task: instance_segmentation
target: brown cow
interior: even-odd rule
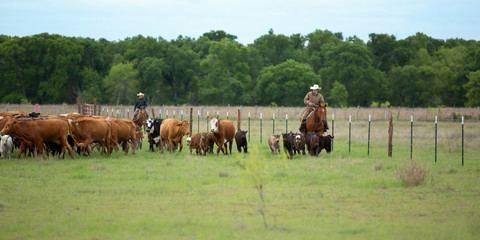
[[[195,148],[197,156],[200,152],[200,155],[206,155],[207,150],[208,150],[206,146],[206,137],[207,133],[198,133],[194,134],[190,137],[187,138],[187,145],[188,145],[190,150],[190,154],[192,154],[192,150]],[[203,149],[203,154],[202,152]]]
[[[227,142],[229,143],[229,147],[230,153],[231,155],[233,139],[235,135],[235,128],[233,122],[229,120],[220,120],[220,118],[216,119],[217,118],[213,118],[210,122],[210,126],[211,132],[215,134],[216,139],[216,143],[218,147],[217,150],[217,156],[221,150],[224,154],[228,155]],[[225,147],[225,151],[224,152],[223,146]]]
[[[28,147],[36,146],[38,154],[42,154],[43,158],[43,147],[45,142],[49,142],[58,144],[62,146],[59,158],[62,159],[66,148],[67,148],[72,159],[75,159],[72,148],[67,141],[69,130],[68,121],[58,119],[32,120],[18,120],[12,119],[6,123],[0,134],[5,135],[5,134],[18,137],[20,140],[21,144],[16,158],[18,159],[25,148]]]
[[[127,119],[119,119],[107,118],[106,120],[110,122],[111,126],[111,144],[121,144],[125,154],[128,154],[128,148],[129,143],[132,149],[132,154],[135,154],[135,146],[137,133],[136,132],[136,127],[135,123],[131,120]]]
[[[180,145],[179,151],[180,153],[183,147],[182,139],[184,135],[190,134],[190,129],[189,131],[190,124],[187,120],[179,121],[175,119],[164,119],[160,127],[161,154],[163,151],[163,143],[168,143],[168,147],[170,152],[174,152],[177,144],[181,144]]]
[[[268,143],[271,150],[271,153],[274,154],[280,153],[280,144],[279,146],[280,135],[277,134],[272,136],[268,139]]]
[[[0,116],[6,117],[7,116],[23,115],[28,116],[28,113],[23,111],[7,111],[5,112],[0,112]]]
[[[207,133],[206,137],[205,141],[206,139],[206,146],[205,146],[206,148],[205,153],[207,152],[211,154],[213,154],[213,148],[216,141],[216,138],[214,134],[212,133]]]
[[[109,121],[102,119],[93,119],[86,118],[82,119],[74,120],[68,119],[69,122],[71,135],[76,145],[83,148],[84,146],[89,156],[92,153],[88,144],[96,142],[107,148],[109,155],[112,151],[111,142],[111,125]]]

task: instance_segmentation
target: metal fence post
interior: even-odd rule
[[[206,130],[208,133],[209,129],[208,131],[209,123],[209,113],[207,110],[206,124]]]
[[[288,132],[288,114],[286,114],[285,120],[286,124],[285,122],[286,129],[287,134]]]
[[[251,133],[250,128],[250,111],[248,114],[248,141],[250,141],[250,131]]]
[[[413,159],[413,115],[411,115],[411,143],[410,154],[410,158]]]
[[[351,151],[351,115],[349,115],[349,154]]]
[[[371,121],[371,114],[369,114],[369,118],[368,129],[368,145],[367,150],[368,148],[367,152],[368,157],[369,156],[370,142],[370,137]]]
[[[275,133],[275,113],[273,113],[273,117],[272,122],[273,120],[273,136]]]
[[[197,115],[197,132],[200,132],[199,122],[200,120],[200,110],[198,110]]]
[[[437,116],[435,116],[435,164],[437,161]]]
[[[334,114],[332,114],[332,136],[334,137]],[[332,139],[332,150],[333,152],[334,143],[334,139],[333,137]]]
[[[260,113],[260,143],[262,143],[262,113]]]
[[[464,166],[464,116],[462,116],[462,166]]]

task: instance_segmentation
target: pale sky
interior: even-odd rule
[[[238,37],[237,41],[245,45],[268,33],[269,29],[273,29],[274,33],[288,36],[295,34],[307,35],[317,30],[326,30],[343,33],[344,37],[355,36],[367,42],[369,33],[394,35],[399,40],[420,32],[437,39],[462,38],[466,40],[480,40],[480,0],[328,0],[245,0],[241,1],[221,0],[203,0],[199,1],[187,0],[0,0],[0,34],[12,36],[28,36],[45,32],[72,37],[87,37],[95,39],[104,38],[113,42],[139,35],[154,37],[161,37],[167,40],[175,39],[180,35],[197,39],[203,34],[212,30],[221,30]]]

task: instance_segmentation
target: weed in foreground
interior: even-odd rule
[[[244,179],[248,184],[252,184],[257,191],[260,201],[259,205],[256,209],[262,216],[265,228],[269,228],[266,221],[266,213],[265,198],[264,189],[265,185],[269,182],[269,177],[267,171],[267,167],[265,163],[259,155],[258,152],[258,147],[254,146],[251,151],[248,158],[244,159],[244,164],[245,170]]]
[[[417,186],[422,184],[425,183],[428,173],[428,171],[418,164],[412,159],[409,164],[407,164],[404,168],[400,170],[399,175],[400,180],[407,186]]]

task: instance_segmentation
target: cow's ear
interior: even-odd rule
[[[177,123],[176,126],[182,126],[183,123],[181,122],[179,123]]]

